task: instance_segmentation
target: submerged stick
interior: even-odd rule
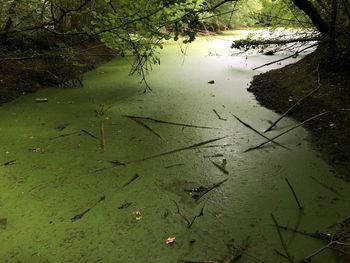
[[[120,189],[124,188],[129,185],[134,181],[140,177],[138,174],[135,174],[131,179],[122,186],[121,185]]]
[[[283,230],[288,231],[295,233],[296,233],[313,238],[321,240],[325,240],[329,238],[329,235],[326,234],[319,231],[313,232],[309,232],[298,230],[296,230],[292,228],[285,226],[283,226],[279,225],[279,228]]]
[[[271,212],[271,216],[276,228],[279,238],[283,248],[288,260],[292,263],[293,261],[294,263],[294,261],[290,254],[289,253],[287,245],[284,239],[280,230],[279,224],[278,223],[276,219],[272,213]]]
[[[153,159],[164,156],[173,154],[179,152],[187,150],[195,149],[200,147],[201,146],[217,141],[221,140],[228,137],[229,136],[224,136],[222,137],[221,137],[205,141],[188,146],[180,148],[175,149],[170,151],[158,154],[153,155],[140,159],[133,160],[126,162],[124,162],[124,164],[128,164],[140,162],[148,160]]]
[[[105,195],[101,196],[99,200],[93,205],[89,208],[83,211],[82,213],[78,214],[71,218],[71,222],[75,222],[83,218],[83,216],[87,214],[89,212],[99,203],[105,200]]]
[[[100,120],[100,146],[103,152],[105,149],[105,135],[104,128],[104,124],[103,120]]]
[[[80,130],[87,135],[97,140],[99,140],[99,138],[90,132],[84,129]]]
[[[60,138],[66,137],[77,134],[81,131],[77,131],[75,132],[64,134],[59,135],[55,137],[50,138],[49,140],[54,140]]]
[[[291,184],[287,178],[285,176],[285,181],[286,181],[291,191],[292,192],[298,206],[299,210],[303,210],[303,208],[300,203],[295,191],[294,190],[293,186]]]
[[[318,70],[317,68],[318,76],[318,84],[317,88],[313,90],[305,96],[301,98],[294,104],[288,109],[274,122],[263,132],[266,132],[271,131],[281,120],[295,108],[302,102],[306,99],[310,97],[320,90],[321,88],[320,79]]]
[[[227,121],[227,119],[221,117],[218,112],[214,109],[213,110],[213,111],[218,118],[220,120]]]
[[[187,224],[187,228],[190,229],[196,220],[198,218],[204,216],[204,204],[200,211],[198,215],[192,216],[194,217],[190,220],[183,214],[182,214],[178,204],[175,200],[172,200],[175,204],[177,208],[177,213],[185,220]]]
[[[129,118],[134,119],[138,119],[151,121],[156,123],[172,125],[186,127],[196,128],[205,129],[219,129],[219,128],[204,126],[194,125],[182,123],[180,123],[169,121],[165,121],[149,117],[145,117],[129,115],[125,115],[123,116]]]
[[[246,123],[239,118],[235,115],[231,113],[231,115],[235,118],[242,124],[246,127],[250,129],[259,135],[273,143],[283,148],[288,149],[289,149],[289,148],[280,144],[269,138],[262,133],[257,130],[250,125]]]
[[[2,164],[0,165],[2,166],[7,166],[15,164],[17,160],[11,160],[6,162]]]
[[[213,161],[210,162],[222,172],[227,175],[230,173],[222,166],[218,164]]]
[[[309,177],[314,180],[317,183],[333,193],[339,196],[340,197],[342,197],[342,195],[334,188],[323,183],[316,178],[312,176]]]
[[[254,150],[260,148],[266,144],[270,142],[270,140],[274,140],[299,127],[317,118],[330,113],[330,111],[326,111],[326,112],[321,113],[313,116],[302,122],[294,126],[287,130],[272,138],[271,139],[264,142],[257,146],[249,148],[250,149],[245,150],[245,152],[250,152],[248,151]]]

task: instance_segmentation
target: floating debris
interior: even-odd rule
[[[142,219],[142,215],[141,210],[138,209],[134,211],[135,218],[138,222],[139,221]]]
[[[215,84],[215,81],[213,80],[209,81],[208,80],[208,84]]]
[[[48,99],[46,98],[36,98],[35,101],[37,103],[44,103],[48,102]]]
[[[171,245],[175,243],[176,241],[176,237],[174,236],[172,237],[168,237],[165,241],[165,242],[167,245]]]

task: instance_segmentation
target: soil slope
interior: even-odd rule
[[[337,69],[337,72],[332,72],[329,66],[320,64],[316,54],[310,54],[298,62],[277,70],[273,70],[263,74],[257,75],[253,80],[248,90],[253,92],[260,104],[279,113],[283,113],[301,98],[305,96],[317,87],[319,82],[322,88],[316,93],[305,100],[288,115],[301,122],[312,116],[325,111],[333,112],[306,125],[313,134],[312,139],[313,143],[321,152],[323,156],[335,170],[338,176],[349,181],[350,177],[348,171],[350,167],[350,114],[349,110],[350,100],[350,69],[345,67],[341,70]]]

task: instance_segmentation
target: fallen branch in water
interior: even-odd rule
[[[99,203],[105,200],[105,196],[104,195],[96,202],[92,206],[81,213],[76,215],[71,218],[71,222],[75,222],[82,219],[84,215],[85,215],[89,212]]]
[[[216,183],[211,186],[207,188],[203,188],[203,192],[202,190],[199,194],[193,195],[192,194],[192,198],[194,198],[197,203],[202,197],[210,192],[216,188],[220,186],[228,180],[228,178],[224,179],[223,181]]]
[[[294,260],[289,253],[287,245],[284,239],[280,230],[280,228],[278,223],[276,219],[272,213],[271,212],[271,216],[276,228],[279,238],[285,253],[286,258],[290,261],[289,262],[293,263],[294,261]]]
[[[164,167],[165,169],[169,169],[175,167],[183,166],[186,164],[180,163],[179,164],[175,164]]]
[[[121,189],[122,189],[129,185],[141,176],[137,175],[139,174],[135,174],[130,180],[120,187],[118,188]]]
[[[264,142],[257,146],[249,148],[243,152],[248,152],[252,150],[254,150],[260,148],[271,141],[272,140],[274,140],[282,136],[299,127],[317,118],[330,113],[330,111],[326,111],[326,112],[321,113],[313,116],[302,122],[294,126],[287,130],[272,138],[271,139]]]
[[[102,151],[105,151],[105,138],[104,123],[103,119],[101,119],[100,122],[100,146]]]
[[[124,162],[124,164],[128,164],[140,162],[144,161],[161,157],[168,155],[169,155],[187,150],[195,149],[201,146],[217,141],[221,140],[228,137],[229,136],[223,136],[225,137],[221,137],[205,141],[188,146],[180,148],[166,152],[149,156],[141,159],[132,160],[130,161]]]
[[[289,148],[282,145],[277,142],[276,142],[273,140],[272,140],[266,136],[262,133],[257,130],[250,125],[246,123],[239,118],[235,115],[231,113],[231,115],[235,118],[242,124],[246,127],[250,129],[259,135],[273,143],[283,148],[288,149],[289,149]]]
[[[318,84],[317,88],[313,90],[305,96],[300,99],[286,111],[274,122],[263,132],[265,133],[272,130],[278,123],[279,122],[288,114],[302,102],[306,99],[310,97],[320,90],[321,89],[320,76],[319,71],[317,66],[318,80]]]
[[[64,134],[59,135],[55,137],[50,138],[49,140],[54,140],[60,138],[71,136],[79,133],[81,131],[77,131],[75,132]]]
[[[218,112],[214,109],[213,110],[213,111],[218,118],[220,120],[227,121],[227,119],[221,117]]]
[[[284,58],[273,61],[262,65],[254,68],[252,68],[252,70],[256,70],[261,68],[267,66],[280,62],[285,60],[296,56],[300,53],[304,51],[313,47],[318,46],[318,43],[311,45],[296,52],[291,55]]]
[[[328,190],[337,195],[340,197],[342,197],[342,196],[334,187],[330,186],[327,185],[323,183],[316,178],[312,176],[309,177],[314,180],[317,183]]]
[[[7,166],[12,165],[16,163],[16,160],[10,160],[12,161],[8,161],[0,165],[3,166]]]
[[[350,247],[350,243],[346,243],[340,242],[336,240],[331,240],[329,243],[323,246],[311,254],[307,257],[305,258],[301,261],[302,263],[311,262],[311,259],[315,256],[319,254],[324,251],[324,250],[328,248],[335,249],[331,247],[333,246],[331,245],[340,245],[344,247]],[[341,252],[346,254],[346,252],[342,251]],[[339,251],[338,249],[337,251]]]
[[[132,120],[149,131],[156,136],[161,139],[163,139],[160,135],[146,124],[140,120],[138,119],[140,118],[135,118],[132,116],[124,116]]]
[[[196,215],[190,220],[183,214],[182,214],[178,204],[175,200],[172,200],[175,204],[177,208],[177,213],[185,220],[187,224],[187,228],[190,229],[194,223],[196,219],[202,216],[204,216],[204,204],[200,211],[198,215]]]
[[[189,146],[181,148],[158,154],[149,156],[141,159],[138,159],[125,162],[121,162],[117,160],[107,161],[113,164],[113,166],[108,167],[104,167],[93,171],[93,173],[96,173],[115,168],[121,166],[125,166],[128,164],[130,164],[145,161],[152,159],[153,159],[168,155],[187,150],[202,148],[199,146],[202,146],[216,141],[221,140],[228,137],[229,136],[223,136],[225,137],[221,137],[214,139],[202,142]]]
[[[213,161],[210,162],[222,172],[227,175],[230,173],[222,166],[218,164]]]
[[[90,132],[84,129],[80,130],[87,135],[97,140],[99,140],[99,138]]]
[[[304,231],[296,230],[292,228],[286,227],[288,226],[283,226],[279,225],[279,228],[283,230],[289,231],[295,233],[296,233],[313,238],[321,240],[324,240],[329,239],[330,236],[328,234],[320,232],[321,231],[312,232],[312,233]]]
[[[182,123],[173,122],[169,121],[165,121],[149,117],[144,117],[128,115],[124,115],[124,117],[131,118],[131,119],[135,119],[146,120],[151,121],[156,123],[165,124],[177,126],[188,127],[194,128],[207,129],[219,129],[219,128],[204,126],[194,125]]]
[[[298,206],[299,210],[303,210],[303,207],[301,205],[299,200],[293,187],[287,178],[285,176],[285,181],[286,181],[291,191],[292,192],[296,202]]]

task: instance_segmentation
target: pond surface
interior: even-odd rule
[[[278,115],[260,106],[246,89],[254,74],[251,68],[273,60],[279,56],[250,55],[232,56],[231,41],[241,36],[242,31],[213,37],[202,37],[187,48],[187,56],[183,56],[177,43],[169,43],[162,52],[161,66],[155,67],[147,79],[154,91],[143,94],[138,77],[128,77],[130,67],[126,60],[118,59],[86,74],[83,88],[49,89],[25,96],[0,107],[0,163],[16,160],[14,165],[0,166],[0,218],[7,218],[7,223],[0,226],[0,262],[176,262],[222,260],[228,253],[228,243],[241,247],[248,238],[251,243],[239,262],[286,262],[274,250],[283,251],[276,229],[271,218],[272,212],[281,225],[309,232],[321,231],[328,232],[327,227],[349,215],[349,186],[336,179],[330,168],[308,142],[308,132],[300,127],[277,140],[291,150],[269,144],[261,149],[244,153],[246,149],[265,140],[238,122],[232,113],[262,132]],[[291,255],[300,260],[320,248],[325,243],[303,235],[282,231]],[[143,120],[158,136],[141,124],[122,115],[143,116],[165,121],[213,127],[218,129],[193,128]],[[101,151],[98,140],[81,131],[85,130],[98,137],[100,130],[100,118],[94,112],[101,105],[108,109],[104,115],[105,151]],[[202,186],[209,187],[226,179],[224,183],[210,191],[196,202],[186,190]],[[314,262],[339,262],[330,250],[314,258]],[[275,135],[295,124],[292,119],[284,119],[269,136]],[[301,214],[284,178],[291,182],[304,208]],[[188,149],[145,160],[141,159],[184,147]],[[225,136],[222,140],[190,148],[195,144]],[[196,218],[191,228],[186,227],[189,221],[203,209],[203,216]],[[167,237],[177,237],[173,245],[164,244]],[[35,98],[48,98],[48,103],[35,103]],[[55,129],[58,125],[70,123],[62,132]],[[224,161],[227,174],[212,163],[221,165]],[[113,167],[112,160],[128,164]],[[335,188],[337,193],[330,191],[324,185]]]

